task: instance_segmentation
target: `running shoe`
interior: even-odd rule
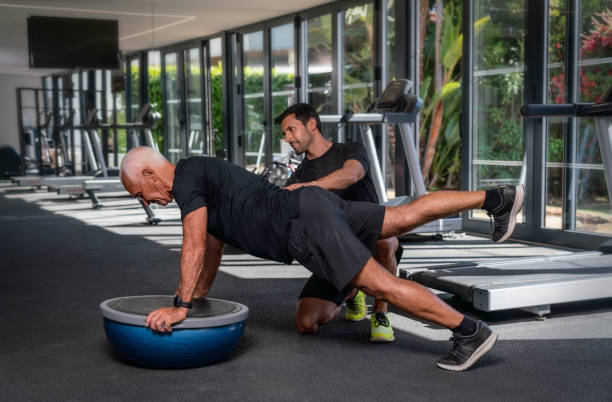
[[[512,233],[514,229],[516,221],[516,216],[521,210],[523,205],[525,193],[524,186],[520,185],[516,186],[512,185],[503,185],[498,188],[498,191],[501,201],[499,205],[487,214],[492,218],[493,226],[493,232],[492,237],[495,242],[500,243],[506,240]]]
[[[452,348],[450,352],[438,360],[437,366],[443,369],[454,371],[464,371],[468,369],[473,365],[487,352],[492,348],[498,337],[498,334],[494,332],[482,321],[477,321],[477,331],[472,335],[468,336],[464,336],[454,333],[450,340],[452,343]]]
[[[346,304],[345,319],[352,321],[359,321],[364,319],[367,315],[367,308],[365,300],[365,294],[359,289],[353,298],[346,300]]]
[[[382,311],[378,311],[370,316],[370,322],[371,334],[370,341],[375,342],[393,342],[395,339],[393,329],[390,324],[390,322],[386,313]]]

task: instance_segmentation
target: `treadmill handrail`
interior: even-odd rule
[[[529,118],[558,116],[575,117],[585,117],[608,116],[612,116],[612,102],[607,102],[603,103],[585,103],[563,104],[527,104],[522,106],[520,110],[522,116]]]
[[[345,120],[347,123],[362,124],[398,123],[410,123],[415,122],[415,117],[416,115],[404,113],[357,113],[352,115]],[[341,122],[343,115],[337,114],[332,115],[319,115],[322,124],[337,124]]]

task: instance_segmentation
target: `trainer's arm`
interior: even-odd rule
[[[181,251],[181,257],[180,280],[178,289],[178,293],[183,301],[190,302],[194,293],[195,288],[203,266],[206,247],[207,207],[202,207],[189,213],[183,220],[183,243]],[[152,312],[148,316],[145,323],[146,326],[154,330],[162,332],[172,332],[171,325],[184,320],[188,312],[188,308],[182,308],[167,307]]]
[[[334,190],[344,190],[363,178],[365,175],[365,170],[361,162],[355,159],[349,159],[344,163],[343,167],[335,171],[328,175],[311,182],[297,183],[285,187],[289,190],[294,190],[299,187],[312,185],[321,187],[327,190],[333,191]]]

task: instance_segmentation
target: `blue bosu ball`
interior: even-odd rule
[[[110,344],[126,360],[141,366],[160,368],[183,368],[201,366],[217,362],[227,357],[240,341],[248,314],[248,308],[240,303],[216,299],[202,299],[194,300],[194,305],[185,320],[172,326],[173,331],[169,333],[159,333],[144,326],[146,317],[151,311],[164,307],[172,306],[172,296],[134,296],[111,299],[101,303],[100,310],[103,317],[105,331]]]

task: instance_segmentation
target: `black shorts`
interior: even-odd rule
[[[344,303],[344,301],[354,288],[351,284],[347,285],[342,291],[338,292],[331,283],[318,277],[319,276],[313,274],[306,282],[298,298],[298,299],[309,298],[314,298],[326,300],[334,303],[339,306]]]
[[[377,243],[384,219],[385,207],[377,204],[366,202],[346,201],[334,194],[315,186],[306,186],[295,191],[300,191],[299,216],[291,221],[288,243],[289,254],[321,279],[330,282],[337,291],[341,292],[360,271],[370,257],[376,257]]]

